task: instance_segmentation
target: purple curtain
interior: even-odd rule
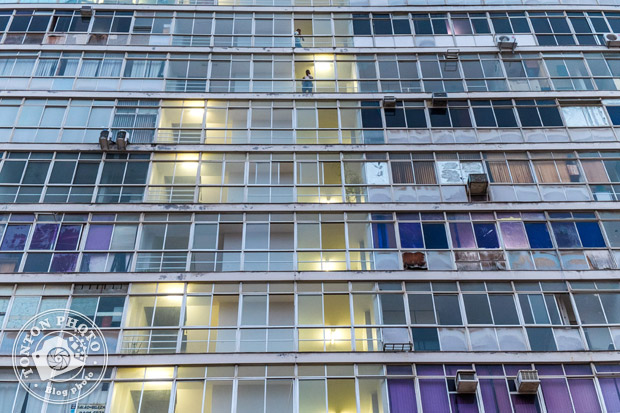
[[[417,413],[417,409],[414,382],[412,379],[388,379],[388,388],[390,408],[390,413]]]
[[[608,412],[620,412],[620,378],[599,378],[599,382],[601,387],[602,393],[605,403]]]
[[[419,381],[420,385],[420,393],[422,406],[424,412],[442,413],[444,412],[449,413],[450,409],[445,379],[422,379]]]
[[[539,413],[540,409],[536,395],[532,394],[512,394],[511,396],[513,403],[515,413]]]
[[[450,396],[450,400],[452,407],[452,411],[455,413],[479,413],[475,394],[465,394],[451,393]]]
[[[77,249],[79,239],[81,230],[81,225],[63,225],[61,228],[56,246],[56,250],[69,251],[73,251]]]
[[[576,412],[586,412],[590,413],[601,412],[599,401],[596,392],[593,381],[592,379],[578,379],[568,379],[568,383]]]
[[[567,385],[565,379],[561,379],[541,379],[541,385],[543,394],[548,413],[565,413],[573,411]]]
[[[494,412],[498,413],[509,412],[511,411],[510,397],[507,389],[506,380],[504,379],[481,379],[480,384],[483,403],[485,412]]]
[[[43,250],[47,250],[51,249],[55,241],[59,226],[58,224],[38,224],[35,228],[30,245],[30,249]]]
[[[108,250],[110,243],[113,227],[113,225],[90,225],[89,231],[86,243],[85,250]]]
[[[20,251],[24,250],[25,245],[31,225],[27,224],[23,225],[8,225],[5,232],[4,239],[1,246],[0,245],[0,250],[7,251]]]

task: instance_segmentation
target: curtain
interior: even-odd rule
[[[12,72],[12,76],[30,76],[32,72],[35,63],[35,59],[18,59],[15,61],[15,65]]]
[[[75,76],[77,72],[77,68],[79,63],[79,59],[61,59],[59,68],[58,72],[58,76]]]
[[[0,62],[0,76],[9,76],[11,73],[11,71],[15,62],[15,59],[1,59]]]
[[[616,412],[620,411],[620,378],[599,378],[599,382],[604,401],[608,412]]]
[[[512,177],[513,183],[533,183],[534,181],[531,171],[529,161],[508,161],[509,167]]]
[[[534,166],[539,183],[559,183],[560,181],[555,165],[554,161],[534,161]]]
[[[414,181],[413,170],[412,166],[410,162],[392,162],[391,165],[392,171],[393,183],[399,184],[406,183],[415,183]]]
[[[84,60],[82,64],[82,65],[80,73],[80,77],[95,77],[97,74],[100,61],[98,60]]]
[[[419,381],[420,385],[421,402],[424,412],[443,413],[450,413],[450,407],[448,399],[446,384],[444,379],[422,379]]]
[[[578,412],[588,412],[590,413],[601,412],[599,401],[596,392],[593,381],[592,379],[576,379],[568,379],[570,391],[575,409]]]
[[[546,407],[548,413],[563,413],[572,412],[573,410],[567,386],[565,379],[556,378],[556,379],[541,379],[541,385]]]
[[[434,166],[434,162],[430,161],[423,162],[413,162],[414,169],[415,181],[417,184],[428,185],[433,185],[437,183],[436,178]]]
[[[595,127],[600,126],[608,126],[609,124],[602,107],[592,106],[576,106],[574,107],[562,107],[561,109],[566,122],[566,126],[572,127],[593,126]]]
[[[487,161],[487,168],[489,172],[490,176],[490,181],[496,183],[510,183],[511,181],[510,174],[507,166],[505,161]]]
[[[588,181],[589,182],[609,182],[606,171],[603,164],[600,160],[582,160],[581,163]]]
[[[56,69],[58,65],[58,59],[40,59],[34,76],[45,76],[47,77],[56,75]]]
[[[120,71],[122,63],[122,60],[118,59],[104,59],[101,64],[99,72],[97,75],[99,77],[117,77],[120,75]]]
[[[414,383],[412,379],[387,379],[388,387],[390,410],[391,413],[417,413],[416,397]]]
[[[506,380],[502,379],[481,379],[480,382],[481,392],[485,413],[497,413],[510,412],[511,408],[510,399],[506,384]]]

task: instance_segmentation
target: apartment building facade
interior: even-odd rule
[[[64,2],[25,0],[0,4],[0,411],[60,413],[200,413],[620,412],[620,205],[620,5],[617,0],[204,0]],[[30,318],[50,309],[73,309],[95,322],[107,342],[107,369],[99,386],[81,398],[53,400],[43,387],[17,382],[11,355],[19,345],[19,331]],[[67,389],[90,373],[87,369],[57,387]]]

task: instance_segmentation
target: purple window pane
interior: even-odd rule
[[[533,394],[512,394],[511,396],[513,403],[515,413],[540,413],[541,410],[538,403],[537,396]]]
[[[8,225],[6,229],[3,241],[0,247],[0,250],[7,251],[19,251],[24,249],[30,228],[30,225]]]
[[[516,377],[518,375],[518,371],[521,370],[531,370],[532,366],[528,364],[505,364],[504,367],[507,377],[508,376]]]
[[[450,393],[450,400],[453,412],[466,413],[479,413],[475,394],[466,394]]]
[[[85,248],[88,250],[108,250],[110,243],[112,233],[113,229],[113,225],[91,225],[89,229],[88,235]]]
[[[608,412],[620,412],[620,378],[599,378],[599,382],[601,387],[601,390],[605,404]]]
[[[82,225],[63,225],[61,228],[56,246],[56,250],[68,251],[72,251],[77,249],[78,244]]]
[[[422,232],[420,223],[399,223],[399,231],[401,243],[401,248],[424,248]]]
[[[419,376],[444,376],[444,372],[443,367],[442,365],[416,365],[416,369],[418,377]]]
[[[552,222],[551,224],[556,240],[557,246],[561,248],[566,248],[581,247],[578,234],[576,230],[574,222]]]
[[[422,379],[419,381],[420,385],[421,404],[424,412],[443,413],[443,412],[450,413],[450,408],[445,380],[443,379]]]
[[[390,375],[412,375],[412,369],[411,365],[387,365],[387,374]]]
[[[76,254],[54,254],[51,266],[50,272],[73,272],[76,266],[78,255]]]
[[[445,365],[445,367],[446,375],[451,376],[456,376],[456,372],[459,370],[472,370],[472,365],[470,364],[462,364],[460,365]]]
[[[599,403],[594,384],[592,379],[578,379],[568,379],[570,391],[575,409],[576,412],[587,412],[592,413],[601,412],[601,408]]]
[[[450,223],[449,225],[453,246],[456,248],[476,248],[472,227],[470,223]]]
[[[592,370],[590,366],[591,365],[583,364],[565,364],[564,369],[567,375],[590,375],[592,374]]]
[[[477,374],[480,376],[504,376],[504,372],[501,365],[485,365],[477,364],[476,367]]]
[[[59,226],[58,224],[37,224],[34,231],[32,239],[30,245],[30,249],[43,250],[47,250],[51,249],[53,245],[57,235]]]
[[[480,382],[482,399],[485,412],[498,413],[509,412],[511,411],[510,396],[508,392],[505,379],[481,379]],[[480,371],[478,367],[476,371]]]
[[[556,379],[541,379],[541,385],[546,407],[548,413],[565,413],[573,411],[567,385],[565,380],[560,378]]]
[[[557,364],[537,364],[536,363],[535,368],[541,376],[550,375],[564,375],[564,372],[561,365]]]
[[[505,247],[508,248],[528,248],[529,244],[527,239],[523,225],[521,222],[500,222],[500,227]]]
[[[620,364],[596,364],[596,372],[615,373],[620,373]]]
[[[414,382],[410,379],[387,379],[388,387],[390,410],[391,413],[417,413],[417,409]]]

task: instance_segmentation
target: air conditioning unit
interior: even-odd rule
[[[467,187],[470,194],[475,196],[486,195],[489,183],[488,178],[486,174],[482,173],[483,174],[469,174],[468,177]]]
[[[110,135],[110,131],[108,130],[102,130],[100,133],[99,141],[100,147],[103,151],[107,151],[109,150],[110,140],[109,141]]]
[[[117,133],[116,137],[116,141],[117,149],[122,151],[126,150],[126,148],[129,143],[129,133],[125,130],[119,130]]]
[[[499,35],[497,36],[496,37],[496,43],[500,50],[510,50],[510,51],[514,50],[517,44],[517,42],[514,36],[503,35]]]
[[[477,389],[478,385],[478,380],[476,376],[475,371],[471,370],[458,370],[456,373],[456,386],[457,392],[462,393],[475,393]]]
[[[537,370],[519,370],[517,376],[516,381],[516,385],[518,392],[523,393],[537,393],[540,383]]]
[[[386,108],[394,108],[396,105],[396,97],[392,96],[384,96],[383,101],[383,107]]]
[[[413,350],[413,344],[410,339],[409,332],[407,328],[382,328],[383,348],[384,353],[388,351],[395,352],[404,352]]]
[[[87,5],[83,5],[80,10],[80,13],[81,17],[91,17],[93,14],[93,10],[92,6]]]
[[[403,263],[404,269],[409,270],[426,270],[428,267],[425,258],[425,254],[421,252],[405,252],[402,256]]]
[[[607,47],[620,47],[620,34],[612,33],[608,33],[604,35],[605,43]]]
[[[433,92],[432,97],[432,105],[435,106],[446,106],[447,104],[448,98],[448,94],[445,92]]]

